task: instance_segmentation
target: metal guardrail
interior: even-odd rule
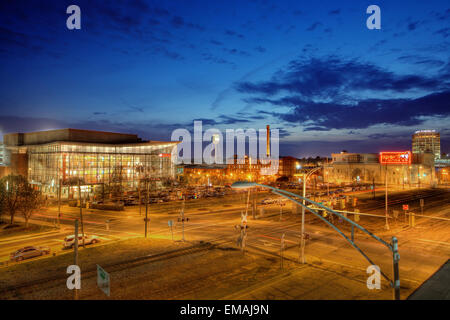
[[[399,269],[398,265],[400,257],[398,251],[398,241],[396,237],[392,237],[392,242],[388,243],[382,239],[358,224],[337,212],[321,204],[307,198],[300,196],[297,194],[280,189],[275,188],[271,186],[245,181],[240,181],[233,183],[232,188],[247,188],[257,186],[271,189],[274,193],[286,198],[299,205],[313,214],[330,226],[343,237],[372,265],[375,265],[370,258],[364,253],[362,249],[357,246],[353,239],[349,239],[339,228],[319,214],[317,210],[323,210],[338,217],[351,224],[352,228],[356,227],[357,228],[385,246],[393,253],[393,280],[390,279],[385,273],[380,270],[380,274],[387,280],[394,289],[394,299],[399,300],[400,298],[400,290]],[[303,201],[307,202],[321,209],[313,209],[302,203]],[[303,200],[298,202],[297,198]]]

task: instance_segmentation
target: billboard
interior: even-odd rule
[[[405,151],[401,152],[380,152],[380,163],[383,164],[411,164],[411,160],[412,156],[410,151]]]

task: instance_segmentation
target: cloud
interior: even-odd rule
[[[319,130],[324,131],[334,129],[361,129],[381,124],[385,124],[403,126],[409,126],[423,124],[429,117],[438,117],[443,118],[450,117],[450,90],[442,92],[430,94],[416,99],[370,99],[358,101],[357,104],[321,103],[305,101],[300,98],[292,97],[286,97],[279,99],[255,99],[254,102],[263,103],[267,103],[278,106],[290,107],[291,111],[287,113],[272,113],[279,118],[287,122],[302,124],[313,124],[313,127],[306,128],[306,131],[315,130]]]
[[[313,31],[318,27],[324,25],[320,22],[315,22],[309,26],[306,30],[307,31]]]
[[[232,36],[243,39],[244,37],[245,36],[235,31],[228,29],[224,31],[225,35]]]
[[[353,59],[344,59],[334,56],[322,57],[324,58],[299,59],[291,61],[286,67],[276,72],[269,81],[253,82],[245,81],[236,83],[235,87],[239,92],[247,94],[259,94],[265,96],[271,96],[284,93],[295,94],[299,96],[304,100],[331,99],[335,100],[350,99],[349,95],[364,90],[375,92],[395,92],[400,93],[418,89],[434,91],[446,88],[450,85],[443,76],[435,77],[428,77],[421,75],[401,75],[381,68],[373,64]]]
[[[266,52],[266,48],[265,48],[261,46],[258,46],[253,49],[256,51],[262,53]]]
[[[332,129],[361,129],[380,124],[387,124],[403,126],[408,126],[422,124],[428,117],[450,117],[450,74],[445,66],[441,72],[432,77],[420,75],[397,74],[372,64],[352,59],[344,59],[332,56],[330,57],[292,60],[286,67],[279,70],[268,80],[258,82],[242,81],[235,84],[235,89],[239,92],[245,94],[243,101],[247,103],[266,106],[285,107],[290,108],[289,112],[282,113],[274,111],[265,112],[287,123],[297,123],[305,126],[305,131],[326,131]],[[417,57],[403,59],[412,59],[418,63],[427,63]],[[417,91],[424,92],[421,97],[417,97]],[[415,93],[408,98],[404,95],[411,92]],[[398,94],[403,94],[402,98],[398,98]],[[370,98],[370,93],[377,98]]]
[[[247,57],[252,55],[246,51],[234,48],[232,49],[223,48],[224,51],[228,53],[234,55],[238,55],[245,56]]]
[[[186,22],[183,17],[178,16],[174,16],[171,21],[172,26],[173,26],[176,28],[184,28],[182,27],[194,29],[202,31],[206,30],[205,29],[205,28],[197,24],[192,23],[190,22]]]
[[[409,22],[407,25],[407,29],[410,31],[412,31],[416,29],[417,27],[421,22],[419,21],[412,21],[414,22]]]
[[[448,27],[444,27],[446,28],[442,28],[434,32],[434,34],[441,35],[445,38],[449,37],[450,35],[450,28]]]
[[[417,65],[424,65],[428,67],[440,67],[445,65],[445,62],[441,60],[426,57],[417,55],[408,55],[404,56],[401,56],[397,58],[397,60],[406,62]]]
[[[210,43],[214,45],[221,46],[223,45],[223,43],[219,41],[215,40],[210,40]]]

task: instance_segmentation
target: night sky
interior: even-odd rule
[[[204,128],[265,128],[266,124],[279,129],[281,137],[280,154],[299,157],[325,155],[345,149],[351,152],[371,152],[411,149],[411,134],[417,129],[437,129],[441,134],[442,151],[450,152],[450,4],[448,0],[438,1],[244,1],[219,0],[149,1],[60,0],[56,1],[0,0],[0,133],[45,130],[65,127],[135,133],[146,139],[169,140],[172,131],[177,128],[192,129],[194,120],[203,120]],[[81,30],[68,30],[66,9],[71,3],[81,7]],[[368,30],[366,9],[371,3],[381,7],[381,30]]]

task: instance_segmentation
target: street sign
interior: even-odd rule
[[[101,267],[98,264],[97,266],[97,284],[100,290],[102,290],[109,298],[110,294],[110,277],[108,273]]]
[[[168,220],[168,226],[171,227],[173,226],[173,220]]]
[[[403,205],[402,206],[402,207],[404,211],[408,211],[409,209],[409,205],[405,204]]]

